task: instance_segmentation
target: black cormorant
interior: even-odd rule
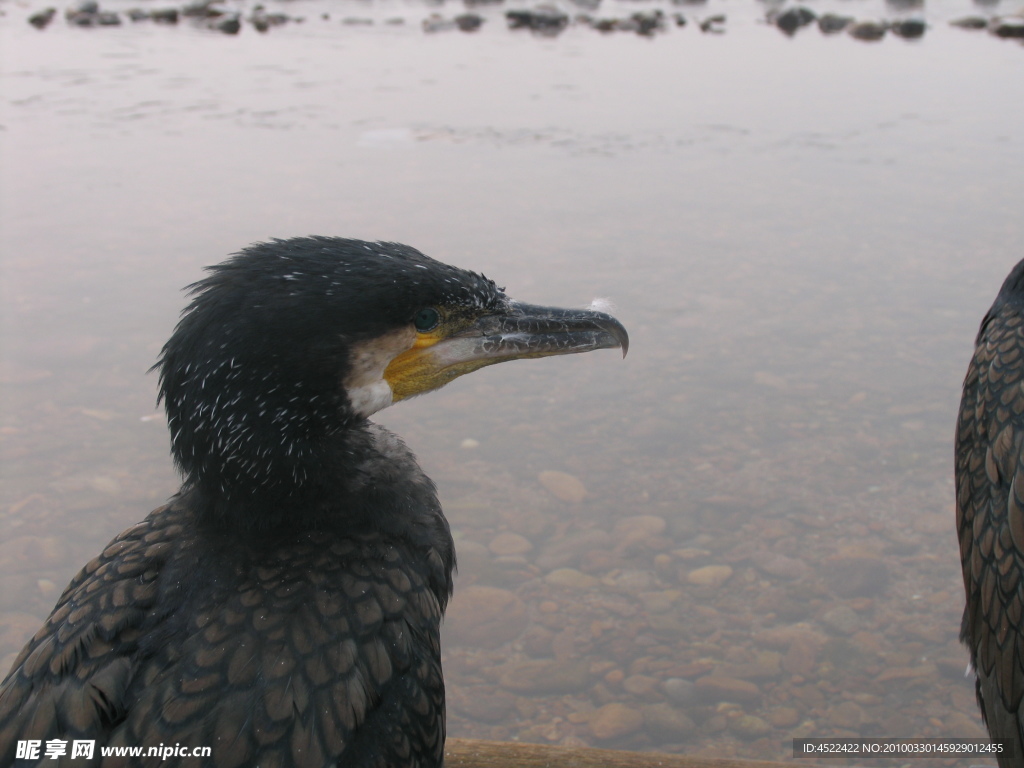
[[[1024,260],[1012,270],[982,322],[964,384],[956,434],[955,464],[957,521],[966,599],[960,637],[969,649],[976,680],[977,699],[992,739],[1012,742],[1013,756],[999,758],[1000,767],[1024,766],[1024,560]]]
[[[0,765],[147,766],[394,768],[442,765],[445,730],[438,627],[452,589],[453,541],[432,485],[400,438],[367,420],[372,413],[400,400],[441,387],[462,374],[506,360],[628,347],[627,332],[615,318],[597,311],[545,308],[515,302],[484,276],[442,264],[405,245],[312,236],[253,245],[216,267],[190,289],[193,297],[155,366],[183,488],[168,503],[116,538],[70,582],[47,621],[18,657],[0,690]],[[110,746],[176,748],[169,758],[108,758],[100,750]],[[27,742],[66,742],[59,760],[32,758]],[[95,740],[93,759],[71,758],[75,740]],[[209,758],[185,757],[195,747],[211,747]]]

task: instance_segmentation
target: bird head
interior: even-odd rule
[[[511,300],[494,282],[478,274],[438,262],[405,245],[324,237],[308,237],[255,244],[208,270],[208,276],[189,287],[192,299],[155,365],[160,370],[160,396],[167,411],[173,455],[187,482],[228,498],[242,494],[267,493],[284,497],[297,495],[310,480],[330,471],[330,454],[344,434],[387,405],[437,389],[472,370],[508,360],[584,352],[604,348],[628,348],[628,336],[622,324],[605,312],[532,306]]]

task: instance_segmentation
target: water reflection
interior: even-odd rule
[[[183,304],[177,288],[199,277],[199,268],[255,239],[315,232],[407,241],[444,260],[482,270],[526,300],[555,304],[611,295],[634,343],[625,365],[598,355],[486,370],[431,397],[380,414],[409,443],[437,482],[458,539],[461,569],[445,645],[453,735],[765,757],[785,757],[792,735],[974,736],[981,733],[957,640],[961,599],[952,506],[951,439],[959,387],[978,322],[1021,249],[1022,141],[1011,129],[1023,117],[1006,84],[1022,66],[1021,47],[936,24],[917,44],[864,45],[802,32],[791,39],[761,25],[758,6],[730,6],[727,34],[711,38],[692,29],[650,40],[571,28],[552,40],[510,33],[496,16],[473,35],[426,36],[414,26],[364,29],[312,23],[321,6],[294,4],[310,22],[231,39],[180,26],[33,30],[11,9],[1,22],[9,66],[4,76],[2,465],[0,508],[0,652],[7,665],[79,566],[176,488],[149,368]],[[926,9],[936,23],[972,10],[946,4]],[[886,8],[864,3],[857,15],[883,17]],[[391,6],[361,5],[358,13],[392,14]]]

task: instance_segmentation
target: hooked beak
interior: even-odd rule
[[[609,348],[620,348],[625,358],[629,343],[627,331],[617,319],[606,313],[585,309],[566,309],[531,305],[512,301],[504,312],[483,315],[446,336],[444,332],[420,340],[410,349],[396,356],[386,368],[384,376],[392,390],[393,402],[442,387],[459,376],[486,366],[510,360],[580,353]]]

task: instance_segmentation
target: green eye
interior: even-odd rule
[[[436,309],[428,307],[420,310],[415,316],[413,321],[416,329],[420,332],[427,332],[434,329],[440,321],[440,314]]]

